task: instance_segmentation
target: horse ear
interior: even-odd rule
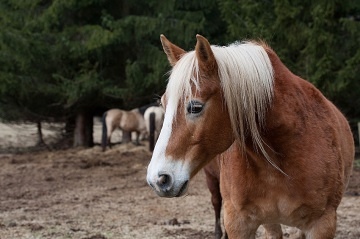
[[[163,49],[166,54],[171,65],[172,66],[174,66],[179,59],[180,59],[182,55],[186,53],[186,51],[177,46],[172,43],[162,34],[161,33],[160,38],[161,42],[163,47]]]
[[[198,34],[196,35],[197,41],[197,43],[195,48],[197,59],[198,57],[199,65],[202,69],[203,68],[205,67],[207,71],[215,69],[216,63],[216,61],[212,50],[210,44],[206,38]]]

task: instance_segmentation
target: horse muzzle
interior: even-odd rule
[[[165,197],[179,197],[185,194],[188,188],[189,180],[189,178],[187,177],[175,180],[174,174],[166,172],[162,172],[153,176],[149,176],[149,172],[148,175],[147,182],[154,190],[157,194],[158,196]]]

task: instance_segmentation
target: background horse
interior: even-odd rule
[[[147,108],[144,114],[145,123],[146,125],[147,131],[149,135],[149,145],[150,151],[153,151],[153,148],[159,136],[162,126],[164,118],[164,111],[163,107],[159,106],[152,106],[148,108]],[[153,123],[150,117],[152,113],[153,115]],[[150,125],[153,124],[153,126]]]
[[[140,134],[146,132],[146,127],[144,118],[139,109],[139,107],[130,111],[121,110],[119,109],[111,109],[107,111],[103,114],[102,121],[102,150],[105,151],[108,144],[111,148],[111,135],[115,129],[120,129],[124,131],[132,132],[136,131],[136,144],[139,145],[139,140]]]
[[[220,153],[220,187],[224,208],[224,218],[225,228],[229,238],[255,238],[256,229],[263,223],[279,229],[279,223],[300,228],[308,238],[334,238],[336,229],[336,212],[350,177],[354,156],[354,143],[348,122],[338,109],[329,101],[311,84],[290,72],[271,48],[262,43],[250,42],[233,44],[227,47],[211,46],[204,37],[197,35],[197,43],[194,51],[186,52],[161,36],[162,45],[170,63],[173,67],[162,103],[165,108],[164,124],[150,162],[147,173],[147,181],[159,196],[168,197],[179,197],[186,193],[190,179],[214,157]]]

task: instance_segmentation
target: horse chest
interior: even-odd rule
[[[232,166],[225,169],[223,167],[221,173],[221,192],[224,202],[225,211],[231,211],[237,214],[239,218],[245,218],[250,219],[255,223],[263,224],[264,223],[280,223],[292,226],[302,227],[308,224],[312,219],[320,216],[325,211],[325,202],[314,199],[317,197],[314,192],[304,192],[293,187],[282,178],[272,174],[260,175],[255,176],[248,172],[243,171],[239,175],[239,168],[236,167],[237,162],[233,162]],[[232,175],[230,178],[224,175]]]

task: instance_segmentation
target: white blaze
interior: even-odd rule
[[[190,178],[189,165],[185,159],[175,159],[170,156],[165,155],[166,149],[172,132],[173,122],[176,113],[177,107],[177,103],[173,102],[169,99],[166,110],[165,115],[163,126],[160,133],[158,140],[155,146],[151,160],[147,170],[147,181],[153,185],[157,191],[158,189],[156,183],[160,174],[167,174],[171,176],[174,183],[174,190],[180,189],[185,181],[188,181]]]

